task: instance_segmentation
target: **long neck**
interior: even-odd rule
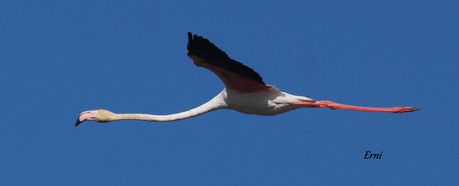
[[[110,117],[111,121],[122,120],[136,120],[153,121],[162,122],[175,121],[189,118],[194,117],[216,110],[227,107],[226,103],[223,98],[222,93],[220,93],[212,99],[204,104],[196,108],[183,112],[175,114],[167,115],[162,115],[140,114],[115,114]]]

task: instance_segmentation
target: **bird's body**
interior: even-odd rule
[[[333,109],[343,109],[360,111],[387,112],[399,113],[416,111],[419,108],[411,107],[377,108],[367,107],[360,107],[340,104],[329,101],[316,101],[308,97],[298,96],[292,95],[281,91],[275,87],[264,83],[260,75],[252,69],[228,57],[226,53],[221,50],[208,40],[202,37],[188,33],[189,42],[187,48],[187,54],[193,61],[196,66],[207,68],[216,74],[225,84],[226,88],[211,100],[204,104],[191,110],[175,114],[167,115],[133,114],[117,114],[102,109],[82,112],[76,123],[76,126],[85,121],[90,120],[101,122],[107,122],[119,120],[130,120],[161,121],[159,122],[181,120],[197,116],[212,111],[220,109],[231,109],[248,114],[264,115],[271,116],[287,112],[295,109],[307,107],[327,107]]]
[[[273,87],[267,91],[245,93],[241,93],[237,90],[225,89],[220,93],[228,107],[228,108],[244,113],[249,114],[264,115],[271,116],[287,112],[304,106],[295,105],[291,104],[301,102],[300,100],[313,100],[306,97],[292,95],[281,91],[274,87]]]

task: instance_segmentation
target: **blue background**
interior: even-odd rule
[[[459,44],[459,4],[455,1],[245,1],[193,1],[173,0],[167,1],[0,1],[0,185],[307,185],[452,185],[458,183],[459,130],[457,109]],[[74,122],[82,111],[103,108],[119,113],[173,114],[199,106],[220,92],[225,87],[218,77],[204,68],[197,68],[186,55],[187,31],[206,37],[235,59],[256,70],[267,84],[273,85],[288,93],[353,105],[382,107],[405,106],[420,107],[419,112],[400,114],[360,112],[319,108],[297,110],[273,117],[242,114],[232,110],[219,110],[194,118],[170,123],[154,123],[139,121],[121,121],[105,124],[86,122],[75,129]],[[381,159],[364,160],[365,151],[384,152]]]

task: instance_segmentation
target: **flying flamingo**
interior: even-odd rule
[[[208,40],[200,36],[188,32],[188,37],[187,54],[193,61],[196,66],[205,68],[213,72],[222,80],[226,87],[216,96],[205,104],[191,110],[175,114],[167,115],[133,114],[118,114],[102,109],[82,112],[77,120],[75,126],[85,121],[109,122],[120,120],[133,120],[156,121],[160,122],[175,121],[195,117],[208,112],[220,109],[231,109],[248,114],[267,115],[272,116],[300,108],[309,107],[327,107],[333,109],[342,109],[360,111],[400,113],[418,111],[420,108],[410,107],[376,108],[355,106],[340,104],[329,101],[317,101],[307,97],[293,95],[283,92],[271,85],[266,85],[259,74],[252,69],[232,59],[225,53]]]

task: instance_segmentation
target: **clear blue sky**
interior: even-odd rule
[[[458,112],[459,4],[454,1],[278,1],[195,1],[173,0],[160,3],[149,1],[0,1],[0,185],[453,185],[459,182]],[[273,117],[242,114],[231,110],[219,110],[195,118],[169,123],[154,123],[138,121],[121,121],[105,124],[86,122],[75,129],[74,122],[82,111],[102,108],[121,113],[171,114],[197,107],[219,93],[225,85],[209,70],[196,67],[186,55],[187,31],[207,37],[233,58],[255,69],[267,82],[288,93],[347,104],[378,107],[413,106],[421,108],[418,112],[402,114],[360,112],[324,109],[301,109]],[[365,151],[383,152],[381,160],[364,160]]]

